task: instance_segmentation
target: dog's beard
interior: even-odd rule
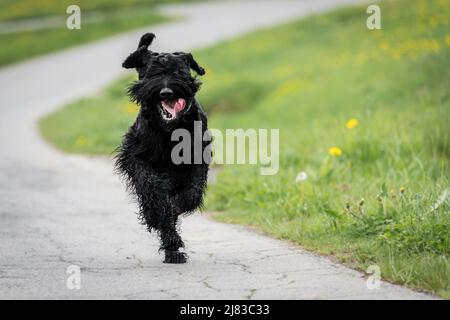
[[[182,111],[184,111],[187,106],[186,100],[183,98],[178,98],[178,99],[171,101],[166,100],[162,100],[159,107],[160,107],[161,117],[162,115],[163,120],[167,121],[171,121],[177,118]]]
[[[195,93],[201,83],[195,79],[191,81],[183,81],[176,79],[172,79],[168,86],[174,91],[175,98],[168,100],[161,100],[159,93],[163,86],[159,78],[151,79],[146,78],[145,80],[138,80],[128,87],[128,91],[131,99],[142,107],[142,113],[143,117],[151,121],[157,121],[164,131],[172,131],[182,122],[188,121]]]

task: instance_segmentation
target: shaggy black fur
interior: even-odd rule
[[[207,179],[209,161],[203,161],[199,164],[194,164],[194,156],[196,152],[210,152],[210,142],[202,142],[202,150],[194,150],[193,145],[194,121],[202,121],[202,135],[207,131],[207,117],[195,97],[201,82],[190,74],[190,68],[200,75],[205,73],[204,69],[198,65],[190,53],[177,52],[173,53],[158,53],[150,51],[148,47],[154,39],[154,34],[148,33],[142,36],[137,50],[128,56],[123,63],[123,68],[136,68],[139,76],[137,81],[130,85],[129,92],[130,98],[141,106],[136,120],[125,135],[116,157],[116,169],[125,179],[128,190],[136,197],[139,204],[139,216],[142,223],[146,225],[149,232],[156,230],[160,236],[161,244],[160,250],[165,250],[165,263],[185,263],[187,255],[179,250],[184,244],[177,230],[177,220],[180,215],[188,214],[201,207]],[[178,128],[187,129],[191,134],[192,160],[191,164],[174,164],[171,159],[172,148],[179,142],[171,141],[171,132]],[[164,111],[163,104],[172,111],[178,100],[181,104],[184,99],[184,108],[174,115]]]

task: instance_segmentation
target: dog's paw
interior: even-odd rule
[[[180,264],[185,263],[186,263],[187,259],[187,257],[186,253],[175,251],[166,250],[165,253],[165,258],[164,263]]]

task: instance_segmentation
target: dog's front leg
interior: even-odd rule
[[[187,260],[187,256],[184,252],[180,252],[179,249],[185,246],[177,230],[177,215],[171,215],[167,216],[160,228],[161,248],[165,253],[165,263],[185,263]]]
[[[134,190],[139,202],[141,220],[146,223],[148,231],[156,230],[159,235],[161,243],[161,250],[165,250],[165,263],[184,263],[187,259],[186,255],[178,250],[185,245],[176,229],[177,216],[170,194],[171,189],[173,188],[172,183],[168,178],[151,169],[143,163],[136,161],[134,165],[133,176],[132,174]]]

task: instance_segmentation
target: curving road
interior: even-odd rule
[[[45,143],[38,135],[36,125],[38,118],[73,99],[99,90],[123,72],[120,68],[121,61],[135,46],[139,37],[145,30],[138,30],[101,41],[37,58],[0,70],[0,298],[51,299],[105,298],[184,299],[288,299],[311,298],[427,299],[433,297],[383,282],[380,289],[369,290],[362,274],[305,251],[288,243],[263,236],[241,227],[216,223],[198,214],[184,219],[182,228],[191,260],[186,265],[165,265],[157,253],[158,242],[137,223],[134,204],[130,201],[117,177],[112,174],[111,161],[62,154]],[[242,33],[304,15],[333,8],[339,5],[359,2],[355,0],[311,1],[228,1],[162,7],[167,13],[186,15],[185,20],[150,28],[157,34],[156,49],[175,51],[204,46]],[[66,270],[71,264],[81,267],[81,289],[68,290]]]

